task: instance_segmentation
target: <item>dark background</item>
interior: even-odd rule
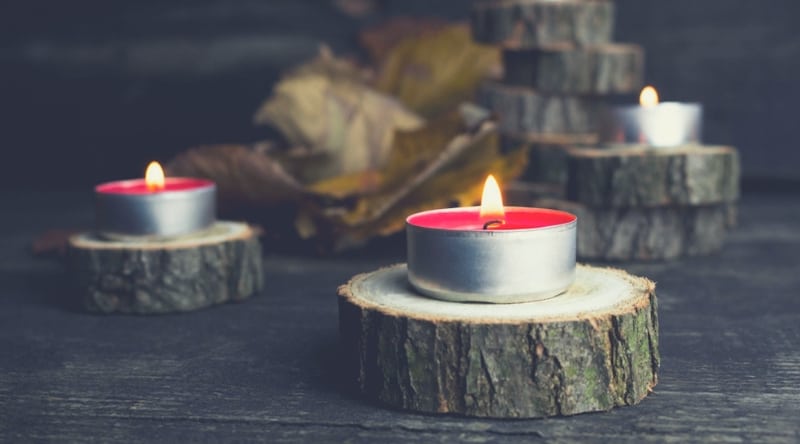
[[[339,53],[354,51],[357,29],[393,16],[435,16],[453,19],[467,18],[469,0],[376,0],[376,8],[366,16],[354,17],[344,13],[335,0],[191,0],[92,1],[29,0],[3,3],[0,7],[0,119],[2,154],[0,185],[4,188],[83,188],[103,180],[138,176],[150,158],[166,160],[179,151],[200,144],[252,141],[267,135],[267,130],[251,126],[251,115],[283,70],[313,55],[323,41]],[[745,178],[756,181],[766,179],[800,181],[800,156],[795,141],[800,93],[796,83],[800,76],[800,33],[796,32],[800,3],[795,0],[617,0],[617,40],[642,44],[647,52],[647,80],[658,87],[664,100],[699,101],[705,105],[705,140],[709,143],[734,145],[741,149]]]

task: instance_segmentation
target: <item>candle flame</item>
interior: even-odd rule
[[[648,85],[642,89],[639,100],[641,106],[646,108],[654,106],[659,103],[659,97],[656,89],[652,86]]]
[[[165,187],[165,175],[163,169],[159,163],[153,160],[147,167],[145,174],[145,182],[147,187],[149,191],[162,191]]]
[[[489,175],[485,182],[483,190],[479,215],[482,220],[489,219],[497,219],[502,221],[505,216],[503,201],[499,186],[495,178],[491,175]]]

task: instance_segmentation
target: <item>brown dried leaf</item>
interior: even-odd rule
[[[284,170],[281,165],[262,150],[252,146],[240,145],[215,145],[191,149],[176,156],[167,166],[169,175],[200,177],[212,180],[217,184],[220,202],[230,207],[247,206],[253,207],[273,205],[296,201],[306,193],[302,185]]]
[[[460,103],[471,98],[480,81],[500,70],[500,52],[497,48],[475,44],[472,40],[469,27],[465,24],[448,25],[437,32],[403,40],[392,49],[381,65],[376,85],[379,91],[396,97],[414,111],[426,117],[433,116],[456,106]]]
[[[335,250],[361,244],[375,235],[386,235],[402,230],[407,215],[422,210],[458,205],[470,205],[478,202],[485,177],[491,173],[503,181],[509,181],[523,172],[528,152],[521,149],[506,156],[500,156],[496,127],[493,122],[483,122],[474,133],[465,131],[461,114],[455,112],[447,114],[416,131],[398,132],[388,165],[378,173],[377,185],[373,192],[359,196],[353,208],[328,208],[301,212],[297,223],[305,236],[332,236]],[[356,195],[364,190],[352,182],[356,178],[349,178],[345,187],[339,182],[325,181],[311,187],[318,193],[331,193],[344,198],[346,190]]]
[[[264,103],[254,116],[257,124],[269,124],[278,128],[287,140],[296,145],[309,147],[311,151],[319,155],[309,168],[296,168],[303,173],[303,179],[311,181],[377,168],[384,164],[396,129],[414,129],[422,125],[424,121],[393,98],[378,92],[366,85],[354,65],[324,53],[320,57],[298,68],[281,80],[275,87],[271,98]]]

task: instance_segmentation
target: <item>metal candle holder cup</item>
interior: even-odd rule
[[[96,229],[99,234],[112,239],[120,239],[163,238],[184,235],[210,227],[216,221],[216,185],[209,181],[202,181],[199,186],[186,189],[161,191],[150,193],[123,193],[106,191],[110,187],[123,188],[129,183],[142,182],[139,180],[114,182],[98,186],[95,191],[96,219]],[[176,184],[183,180],[198,183],[197,179],[168,178],[167,183]]]
[[[574,280],[576,263],[576,234],[577,218],[569,213],[547,209],[506,207],[510,211],[522,211],[563,216],[566,222],[537,228],[505,229],[464,229],[430,228],[416,222],[430,214],[445,215],[450,212],[471,211],[478,212],[476,207],[432,211],[414,214],[407,219],[408,278],[411,285],[423,294],[443,300],[463,302],[508,303],[528,302],[550,298],[564,292]]]
[[[616,107],[611,109],[603,132],[603,139],[609,142],[639,144],[644,144],[654,147],[665,147],[676,146],[691,143],[699,143],[701,139],[703,110],[701,104],[695,103],[665,102],[646,107],[638,105]]]

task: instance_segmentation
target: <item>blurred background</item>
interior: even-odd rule
[[[140,176],[149,159],[165,160],[191,146],[230,142],[251,142],[271,135],[268,129],[252,125],[253,114],[284,70],[315,55],[321,43],[327,43],[337,54],[358,53],[357,30],[397,16],[436,17],[452,20],[467,20],[470,4],[468,0],[157,0],[124,1],[104,0],[24,0],[0,4],[0,105],[3,164],[0,185],[3,189],[85,189],[101,181]],[[799,127],[797,109],[800,96],[800,33],[796,32],[800,3],[795,0],[617,0],[616,41],[642,44],[646,51],[647,81],[657,86],[663,100],[696,101],[705,104],[705,141],[710,144],[731,144],[741,149],[745,187],[774,182],[794,187],[800,182],[800,153],[793,136]]]

